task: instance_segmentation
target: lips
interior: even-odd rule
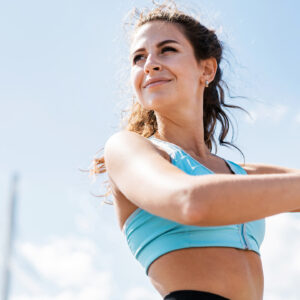
[[[147,80],[144,86],[144,88],[151,87],[151,86],[155,86],[166,83],[172,80],[164,78],[152,78],[154,79]]]

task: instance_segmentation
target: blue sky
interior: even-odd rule
[[[0,135],[1,139],[0,156],[0,250],[4,248],[5,232],[7,225],[7,203],[10,177],[15,170],[20,174],[19,199],[17,210],[17,236],[13,259],[13,300],[44,299],[66,300],[71,299],[111,300],[120,299],[137,300],[160,299],[141,268],[132,256],[119,229],[111,206],[101,204],[101,200],[92,196],[90,192],[101,192],[101,176],[92,186],[90,178],[78,168],[87,168],[97,150],[102,147],[109,136],[119,129],[120,111],[128,98],[124,90],[128,78],[127,49],[121,22],[131,7],[151,6],[151,1],[84,1],[80,0],[16,1],[0,2]],[[300,63],[299,16],[300,4],[296,1],[235,1],[208,0],[204,1],[177,1],[178,5],[196,13],[204,24],[217,30],[220,39],[224,41],[230,66],[224,64],[225,76],[235,95],[246,95],[247,99],[227,99],[231,103],[241,105],[251,113],[251,117],[234,110],[236,136],[235,143],[245,154],[247,162],[261,162],[300,169],[299,149],[300,111],[299,73]],[[300,234],[300,214],[282,214],[267,219],[267,232],[262,248],[262,257],[265,270],[265,299],[297,299],[300,274],[300,257],[296,249],[300,249],[300,241],[294,238]],[[218,155],[240,163],[243,159],[237,150],[219,147]]]

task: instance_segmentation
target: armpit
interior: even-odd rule
[[[167,160],[171,163],[171,157],[169,155],[163,148],[156,145],[154,145],[157,149],[160,154]]]

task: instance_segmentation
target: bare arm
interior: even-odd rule
[[[300,204],[300,174],[252,175],[254,176],[220,174],[196,176],[189,175],[173,165],[165,158],[151,142],[135,133],[123,131],[114,135],[106,142],[104,154],[106,168],[110,178],[127,199],[139,207],[151,213],[183,224],[194,225],[209,225],[213,226],[227,224],[235,224],[261,218],[299,208]]]
[[[190,225],[209,226],[215,226],[241,223],[263,218],[277,214],[294,210],[300,207],[300,173],[292,173],[289,174],[253,175],[251,176],[218,174],[206,176],[202,176],[190,178],[189,182],[190,188],[189,209]]]
[[[250,164],[240,164],[240,166],[244,168],[249,175],[260,174],[281,174],[296,173],[300,173],[300,169],[293,169],[280,166],[271,165],[263,164],[254,163]],[[298,209],[290,211],[291,212],[300,212],[300,211],[299,207]]]
[[[279,174],[296,173],[300,173],[300,169],[293,169],[280,166],[271,165],[265,164],[253,163],[249,164],[238,164],[243,168],[244,168],[249,175],[266,174]]]

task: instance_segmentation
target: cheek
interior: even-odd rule
[[[182,87],[185,91],[189,91],[192,92],[199,84],[199,76],[198,71],[193,68],[189,68],[191,69],[182,69],[178,72],[180,72],[181,83]]]
[[[137,94],[141,91],[139,91],[141,84],[142,80],[142,76],[140,75],[143,75],[139,73],[142,73],[134,70],[131,73],[130,82],[131,80],[131,85],[135,93]]]
[[[134,87],[135,83],[134,81],[135,81],[134,73],[135,72],[131,71],[130,76],[130,84],[133,89],[136,87]]]

